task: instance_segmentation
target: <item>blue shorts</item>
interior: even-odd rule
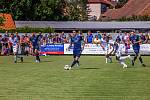
[[[33,46],[33,51],[35,51],[35,49],[39,50],[39,46],[38,45],[34,45],[36,46]]]
[[[140,49],[134,49],[134,51],[137,55],[138,53],[139,55]]]
[[[133,49],[136,54],[139,54],[140,50],[140,46],[133,46]]]
[[[81,55],[81,50],[73,50],[73,54],[74,58],[76,57],[80,57]]]

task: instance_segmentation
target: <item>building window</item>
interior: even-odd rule
[[[106,12],[107,10],[107,6],[105,4],[101,4],[101,12],[102,14]]]

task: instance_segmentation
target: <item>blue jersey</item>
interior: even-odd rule
[[[72,49],[77,50],[81,50],[82,40],[82,36],[78,35],[75,35],[75,36],[71,38],[71,43],[75,44],[74,45],[74,48]]]
[[[33,36],[29,39],[31,40],[33,46],[38,46],[38,36]]]
[[[133,49],[140,49],[139,39],[140,41],[140,39],[138,35],[132,35],[130,38],[131,41],[133,45]]]
[[[88,43],[92,43],[93,41],[93,35],[92,34],[87,36],[87,41]]]

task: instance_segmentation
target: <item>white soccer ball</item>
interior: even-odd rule
[[[64,68],[65,70],[69,70],[69,65],[65,65]]]

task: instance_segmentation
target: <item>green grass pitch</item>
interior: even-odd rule
[[[113,63],[105,64],[105,60],[103,56],[81,56],[80,62],[81,66],[78,68],[75,67],[73,70],[64,70],[64,65],[72,63],[72,56],[51,56],[41,57],[42,63],[35,63],[34,58],[30,56],[28,57],[24,57],[24,63],[20,63],[14,64],[13,61],[13,56],[5,57],[1,56],[0,59],[0,100],[150,100],[150,60],[149,62],[150,56],[142,57],[147,67],[142,67],[137,59],[134,67],[132,67],[129,60],[125,60],[129,68],[123,69],[121,65],[113,58]]]

